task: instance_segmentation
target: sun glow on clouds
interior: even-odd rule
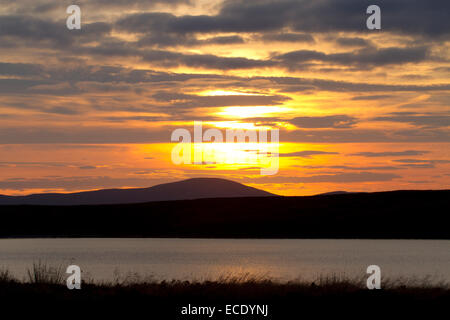
[[[331,1],[290,1],[287,11],[276,1],[219,0],[165,1],[114,1],[114,6],[102,1],[83,1],[83,28],[81,33],[66,33],[59,9],[45,11],[47,0],[22,0],[1,8],[0,25],[5,18],[8,25],[23,27],[1,30],[0,41],[5,44],[0,55],[0,193],[27,193],[45,190],[74,191],[113,187],[146,186],[190,177],[214,174],[282,194],[297,195],[339,190],[368,191],[408,188],[441,188],[449,186],[449,79],[448,75],[449,47],[448,20],[433,20],[422,16],[422,7],[411,5],[407,16],[402,10],[402,1],[391,8],[391,15],[401,17],[381,32],[369,32],[363,27],[350,30],[334,21],[355,21],[366,14],[355,9],[349,0],[345,10],[335,11]],[[253,130],[280,128],[280,170],[276,177],[259,177],[256,168],[263,166],[260,145],[204,144],[204,148],[217,154],[217,164],[175,166],[170,159],[170,134],[179,127],[192,131],[194,121],[202,121],[206,128]],[[442,10],[441,0],[426,3],[432,13]],[[363,151],[380,156],[354,156]],[[28,19],[33,9],[30,28],[23,25]],[[412,155],[401,156],[404,150],[413,150]],[[314,17],[314,25],[305,25],[310,17]]]
[[[221,116],[225,118],[245,118],[260,117],[273,115],[282,113],[285,109],[283,107],[275,106],[252,106],[248,107],[238,106],[233,107],[225,107],[219,112],[215,113],[215,115]]]
[[[281,106],[231,106],[227,107],[221,107],[219,112],[214,112],[211,114],[225,118],[237,118],[241,119],[248,118],[261,117],[275,115],[288,111],[289,109],[285,107]],[[197,93],[200,96],[220,97],[231,96],[266,96],[260,93],[248,92],[235,91],[219,90],[209,90]],[[230,122],[230,128],[243,128],[247,129],[254,128],[254,126],[247,124],[239,124]],[[224,122],[216,123],[216,126],[220,127],[224,127]]]
[[[235,91],[219,90],[208,90],[210,91],[205,91],[198,93],[198,95],[203,96],[230,96],[243,95],[247,96],[251,95],[256,96],[262,95],[250,92],[239,92]]]

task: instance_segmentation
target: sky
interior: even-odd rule
[[[0,0],[0,194],[16,195],[43,192],[70,192],[95,189],[144,187],[195,177],[217,177],[229,179],[282,195],[308,195],[338,190],[357,191],[377,191],[403,189],[448,189],[450,185],[450,34],[450,1],[391,0],[387,1],[337,0],[306,1],[302,0],[164,0],[80,0],[76,1],[24,0]],[[216,158],[216,163],[173,164],[170,156],[175,143],[170,141],[172,132],[180,127],[193,131],[194,121],[201,121],[204,129],[279,129],[279,171],[273,175],[261,175],[260,170],[266,163],[257,145],[216,144],[216,152],[229,156],[232,161]],[[73,3],[81,7],[81,30],[68,30],[66,8]],[[366,8],[375,3],[381,8],[381,30],[368,30]]]

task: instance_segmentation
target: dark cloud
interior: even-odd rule
[[[78,126],[74,125],[54,126],[21,126],[17,125],[13,127],[7,126],[0,127],[0,144],[62,144],[66,143],[75,144],[151,143],[164,142],[170,142],[170,133],[178,127],[170,126],[163,126],[153,129],[146,126],[134,127],[107,125],[99,126]],[[414,131],[406,131],[394,130],[387,132],[383,130],[369,129],[344,129],[315,129],[288,131],[280,130],[280,141],[289,142],[317,143],[378,142],[450,142],[450,134],[444,131],[418,129]],[[182,119],[195,120],[199,118],[191,115],[181,115],[174,119]],[[113,122],[128,120],[119,118]]]
[[[167,121],[168,119],[167,117],[145,116],[132,116],[124,117],[126,116],[122,117],[102,117],[101,120],[103,121],[121,123],[121,122],[134,121],[154,122],[159,121]],[[178,118],[172,119],[174,118],[170,118],[170,120],[179,120]]]
[[[373,68],[378,66],[395,65],[423,62],[430,58],[427,47],[417,47],[370,49],[363,49],[342,53],[333,53],[327,54],[319,51],[309,50],[301,50],[280,54],[273,55],[270,59],[252,59],[244,57],[224,57],[211,54],[200,54],[186,53],[164,50],[141,50],[138,45],[147,44],[155,44],[162,43],[162,46],[174,46],[178,44],[198,44],[197,40],[186,38],[164,38],[162,42],[152,37],[139,40],[137,44],[114,40],[106,40],[94,47],[80,47],[73,50],[82,54],[87,54],[107,56],[138,57],[145,61],[159,66],[170,67],[186,66],[191,67],[222,70],[245,69],[271,67],[285,68],[290,70],[307,69],[318,65],[317,63],[350,67],[356,70]],[[201,43],[208,43],[208,40],[202,40]]]
[[[434,168],[436,167],[436,164],[446,164],[450,163],[450,160],[434,160],[414,159],[398,159],[396,160],[391,160],[394,162],[401,163],[402,168],[403,167],[410,168],[417,168],[421,169]]]
[[[367,143],[372,142],[450,142],[450,135],[448,130],[432,129],[428,129],[418,128],[414,130],[399,130],[394,129],[390,130],[368,129],[358,129],[360,128],[344,129],[313,129],[289,131],[284,131],[280,132],[280,140],[292,142],[303,142],[320,143],[324,142],[335,143],[345,143],[352,142],[356,143],[363,142]]]
[[[405,85],[373,84],[369,83],[341,81],[318,79],[313,79],[289,77],[255,77],[252,79],[263,79],[270,80],[275,84],[279,84],[279,90],[286,92],[296,92],[295,88],[300,86],[301,91],[305,90],[305,86],[309,86],[317,90],[341,92],[362,92],[366,93],[371,92],[383,92],[402,91],[409,92],[432,91],[441,91],[450,90],[450,84],[413,85]]]
[[[351,154],[349,154],[353,156],[374,157],[389,157],[406,156],[425,155],[423,154],[429,153],[429,151],[411,150],[407,150],[405,151],[396,151],[390,152],[392,151],[382,152],[360,152]]]
[[[367,171],[378,170],[383,171],[398,170],[402,169],[401,167],[391,166],[361,166],[363,167],[357,166],[313,166],[297,165],[294,167],[300,167],[306,169],[314,169],[312,170],[319,169],[336,169],[341,170],[362,171]]]
[[[117,6],[131,8],[137,5],[152,6],[159,4],[188,4],[192,2],[192,0],[150,0],[152,1],[146,0],[81,0],[78,2],[82,3],[94,5]]]
[[[209,107],[232,106],[250,106],[273,105],[278,105],[290,99],[289,97],[278,95],[228,95],[206,96],[189,95],[185,94],[169,92],[158,92],[153,95],[153,98],[158,101],[170,102],[172,106],[193,108],[200,107]]]
[[[47,127],[31,126],[0,127],[0,144],[56,144],[60,143],[65,144],[98,144],[121,143],[135,143],[170,142],[170,134],[176,127],[171,127],[155,129],[150,129],[146,127],[132,128],[122,127],[120,128],[108,126],[84,126],[66,125],[64,126]]]
[[[70,48],[77,45],[91,41],[98,41],[104,36],[110,33],[111,27],[109,24],[102,22],[89,23],[83,24],[82,29],[71,32],[66,28],[64,20],[59,21],[45,20],[33,16],[17,15],[0,16],[0,40],[12,40],[15,47],[40,47],[48,49],[57,49]]]
[[[242,57],[222,57],[209,54],[184,54],[176,52],[155,50],[142,52],[142,59],[147,62],[156,63],[161,66],[168,67],[176,67],[182,65],[190,67],[210,69],[225,70],[241,69],[262,68],[276,65],[273,61],[250,59]]]
[[[0,62],[0,75],[13,76],[25,76],[38,75],[42,73],[43,71],[42,67],[38,65],[34,64],[24,63],[4,63]]]
[[[351,98],[351,100],[356,100],[354,101],[363,100],[379,100],[388,99],[394,97],[391,95],[364,95],[362,96],[356,96]]]
[[[226,45],[239,44],[246,43],[243,37],[237,35],[227,36],[218,36],[212,37],[205,39],[198,39],[196,36],[188,34],[178,34],[157,32],[153,32],[145,35],[140,38],[135,44],[138,48],[145,47],[155,47],[160,48],[173,47],[188,46],[186,47],[196,46],[196,47],[204,45]]]
[[[52,84],[50,83],[52,82],[43,80],[44,81],[35,80],[21,79],[8,78],[4,79],[0,79],[0,92],[3,93],[9,94],[18,93],[22,93],[30,88],[34,86],[45,84]]]
[[[198,44],[219,44],[223,45],[230,44],[240,44],[245,42],[243,38],[239,36],[235,35],[233,36],[219,36],[210,38],[203,40],[199,40]]]
[[[167,179],[155,178],[115,178],[107,176],[82,176],[78,177],[58,177],[36,178],[35,179],[29,178],[20,178],[0,180],[0,189],[20,190],[33,189],[63,189],[67,191],[106,188],[116,188],[125,186],[146,187],[159,183],[167,182]]]
[[[79,169],[86,170],[92,170],[98,168],[95,166],[85,165],[87,166],[80,166]]]
[[[327,54],[322,52],[311,50],[300,50],[273,56],[271,61],[277,61],[283,66],[289,69],[302,69],[307,62],[321,62],[349,66],[354,66],[364,69],[370,67],[396,64],[397,65],[407,63],[425,61],[428,57],[426,47],[416,47],[404,48],[390,47],[392,48],[373,49],[364,49],[343,53],[333,53]]]
[[[305,0],[232,0],[225,1],[219,13],[214,16],[176,16],[168,14],[157,16],[153,13],[135,14],[119,20],[117,26],[127,31],[142,32],[159,28],[165,32],[178,33],[249,32],[273,32],[288,28],[302,32],[337,32],[341,31],[354,32],[367,32],[365,21],[368,16],[365,14],[367,7],[373,3],[367,0],[349,0],[338,2],[331,0],[317,1],[313,2]],[[447,14],[450,10],[450,4],[444,0],[431,1],[426,2],[421,0],[395,0],[383,1],[377,3],[382,9],[382,31],[387,32],[424,35],[435,37],[449,34],[450,24]]]
[[[397,159],[391,161],[407,164],[418,164],[437,163],[442,163],[447,164],[445,163],[450,163],[450,160],[433,160],[415,159]]]
[[[294,157],[311,158],[312,156],[319,155],[335,155],[340,153],[334,152],[318,151],[310,150],[306,150],[304,151],[295,152],[289,153],[279,153],[279,156],[282,157]]]
[[[346,115],[332,115],[334,116],[310,117],[298,117],[288,120],[288,122],[300,128],[349,128],[353,127],[353,125],[357,123],[357,119]]]
[[[298,177],[288,176],[281,176],[254,178],[254,182],[253,180],[252,183],[348,183],[369,182],[373,182],[390,181],[394,179],[401,178],[401,176],[395,174],[387,173],[359,172],[351,172],[349,173],[344,173],[322,174],[315,175],[309,176]]]
[[[418,92],[443,91],[450,90],[450,84],[422,85],[407,85],[360,83],[309,78],[291,77],[267,77],[257,76],[248,78],[244,77],[199,73],[176,73],[143,69],[134,69],[117,66],[103,65],[90,65],[55,67],[36,64],[15,64],[3,63],[3,69],[11,78],[0,79],[0,92],[12,94],[27,92],[30,88],[42,85],[54,85],[62,83],[93,82],[119,84],[117,83],[139,84],[160,84],[172,89],[178,85],[184,89],[189,81],[205,82],[209,85],[217,84],[221,86],[228,86],[254,89],[256,85],[260,89],[273,89],[283,92],[325,91],[342,92]],[[28,67],[35,76],[31,79],[18,79]],[[72,87],[61,93],[80,93],[80,88]],[[446,103],[447,98],[443,95],[442,103]],[[128,88],[135,89],[138,87],[134,86]],[[43,69],[42,73],[36,72]],[[48,94],[53,94],[49,90]]]
[[[300,42],[309,43],[315,43],[315,40],[313,36],[309,34],[297,33],[266,33],[268,34],[263,34],[259,39],[263,41],[270,42],[297,42],[302,43]]]
[[[55,106],[57,107],[53,107],[41,109],[41,111],[48,113],[54,114],[65,115],[78,115],[82,113],[81,111],[76,109],[77,108],[72,108],[61,106]]]
[[[33,166],[42,167],[67,167],[68,165],[67,163],[57,162],[47,162],[27,161],[2,161],[1,160],[0,165],[5,166],[12,166],[16,167],[17,166],[22,167],[26,167],[30,166],[35,167]]]
[[[336,43],[340,45],[340,46],[349,47],[365,47],[372,46],[372,44],[370,41],[363,38],[357,37],[340,37],[336,39]]]
[[[397,122],[404,123],[408,123],[416,126],[433,128],[448,127],[450,126],[450,116],[446,114],[424,114],[409,112],[398,112],[396,113],[391,113],[390,115],[378,117],[371,119],[374,121]]]
[[[67,28],[57,27],[56,22],[46,21],[33,17],[25,16],[0,16],[0,37],[16,37],[34,41],[39,40],[41,41],[50,40],[62,45],[67,44],[70,37],[67,32]]]
[[[285,68],[290,70],[307,69],[317,66],[317,63],[332,65],[346,66],[352,70],[369,69],[380,66],[422,62],[430,58],[427,47],[418,47],[370,49],[363,49],[342,53],[333,53],[327,54],[319,51],[309,50],[301,50],[275,55],[268,59],[252,59],[244,57],[223,57],[210,54],[200,54],[184,53],[165,50],[141,50],[138,45],[147,44],[155,44],[162,43],[162,46],[188,45],[198,44],[197,40],[186,38],[164,38],[162,42],[152,37],[142,39],[137,44],[113,40],[106,40],[94,47],[81,47],[73,50],[80,53],[105,56],[138,57],[145,61],[159,66],[168,67],[184,66],[209,69],[226,70],[274,67]],[[209,40],[202,40],[201,43],[209,43]]]
[[[91,10],[101,10],[107,8],[139,9],[151,8],[158,4],[167,4],[172,5],[183,4],[187,4],[191,3],[191,0],[115,0],[77,0],[75,4],[72,0],[63,0],[55,2],[54,0],[22,0],[12,4],[10,0],[0,0],[0,4],[4,7],[7,6],[9,11],[22,14],[44,14],[55,10],[59,10],[65,13],[65,10],[69,5],[76,4],[80,6],[81,8]]]

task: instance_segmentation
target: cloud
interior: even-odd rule
[[[142,32],[159,28],[166,32],[179,33],[255,32],[270,32],[279,31],[286,28],[301,32],[337,32],[341,31],[361,33],[368,31],[365,24],[366,10],[371,3],[370,1],[348,0],[338,3],[332,0],[328,0],[312,2],[305,0],[233,0],[224,2],[222,7],[217,15],[210,16],[206,15],[193,16],[157,15],[153,13],[135,14],[120,20],[117,26],[129,31]],[[426,2],[419,0],[393,0],[381,3],[383,31],[403,34],[420,35],[425,35],[433,37],[445,36],[449,34],[450,26],[446,13],[450,11],[450,5],[444,0]]]
[[[393,47],[377,49],[373,48],[367,49],[362,49],[350,52],[338,53],[333,53],[327,54],[319,51],[311,50],[299,50],[273,56],[272,60],[277,62],[289,69],[294,70],[299,68],[301,69],[305,63],[316,61],[340,65],[350,66],[354,66],[361,69],[387,65],[397,65],[414,62],[415,63],[428,60],[428,47],[409,47],[403,48]]]
[[[4,63],[0,62],[0,75],[13,76],[25,76],[38,75],[43,72],[43,70],[40,65],[25,63]]]
[[[234,44],[241,44],[245,42],[243,38],[239,36],[235,35],[231,36],[219,36],[210,38],[203,40],[198,40],[199,45],[200,44],[219,44],[223,45]]]
[[[0,189],[15,190],[40,189],[62,189],[67,191],[80,190],[88,190],[104,188],[133,187],[147,187],[159,183],[168,182],[167,179],[155,178],[147,177],[149,178],[115,178],[107,176],[76,176],[74,177],[61,177],[25,178],[19,178],[0,180]]]
[[[446,164],[450,163],[450,160],[434,160],[414,159],[397,159],[395,160],[391,160],[394,162],[401,163],[402,166],[412,168],[435,168],[436,164]]]
[[[341,183],[364,182],[386,181],[390,181],[397,178],[401,178],[401,176],[395,174],[387,173],[357,172],[359,173],[343,173],[333,174],[315,175],[313,176],[300,178],[301,182],[312,183],[330,182]]]
[[[2,166],[24,167],[30,167],[28,166],[35,167],[66,167],[70,164],[66,163],[56,162],[49,162],[29,161],[1,161],[0,164]]]
[[[408,164],[426,163],[443,163],[445,164],[450,163],[450,160],[433,160],[415,159],[397,159],[391,161]]]
[[[429,151],[411,150],[405,150],[407,151],[388,152],[390,151],[384,152],[361,152],[350,154],[352,156],[375,157],[389,157],[406,156],[425,155],[423,154],[429,153]]]
[[[288,153],[279,153],[279,156],[282,157],[297,157],[310,158],[315,155],[333,155],[340,154],[337,152],[332,152],[318,151],[310,150],[306,150],[304,151]]]
[[[353,125],[357,123],[357,119],[350,116],[344,115],[332,115],[334,116],[310,117],[298,117],[288,120],[288,122],[300,128],[349,128],[353,127]]]
[[[450,90],[450,84],[415,85],[379,84],[359,82],[342,81],[296,77],[255,77],[252,79],[263,79],[270,80],[275,84],[279,84],[279,91],[292,92],[297,92],[294,90],[290,89],[301,85],[302,91],[304,91],[305,86],[311,86],[314,90],[318,90],[338,92],[362,92],[366,93],[371,92],[389,92],[400,91],[409,92],[432,91],[441,91]]]
[[[416,126],[432,128],[444,128],[450,126],[450,116],[446,114],[438,114],[426,113],[424,114],[408,112],[396,112],[386,116],[376,117],[370,120],[374,121],[393,122],[408,123]]]
[[[253,179],[252,183],[351,183],[370,182],[374,182],[391,181],[398,178],[402,177],[396,174],[386,173],[360,172],[351,172],[349,173],[321,174],[315,175],[298,177],[292,176],[285,176],[265,177],[257,178]]]
[[[377,129],[364,129],[360,128],[344,129],[340,128],[334,129],[313,129],[289,131],[280,131],[280,140],[292,142],[302,142],[321,143],[326,142],[331,143],[366,142],[364,143],[375,142],[450,142],[450,135],[448,130],[418,128],[413,130],[403,130],[393,129],[389,130]]]
[[[122,127],[118,128],[113,126],[84,126],[67,125],[63,126],[28,126],[0,127],[0,144],[56,144],[61,143],[90,144],[131,143],[170,142],[170,134],[176,127],[165,127],[154,129],[146,127]]]
[[[297,165],[294,167],[300,167],[306,169],[337,169],[341,170],[362,171],[367,171],[378,170],[383,171],[398,170],[402,169],[401,167],[391,166],[345,166],[341,165],[337,166],[313,166]]]
[[[13,40],[14,47],[39,47],[47,49],[67,49],[75,45],[79,45],[91,41],[99,40],[110,33],[112,29],[110,25],[104,22],[84,23],[82,29],[75,32],[69,32],[65,26],[64,22],[58,21],[53,21],[49,19],[41,19],[33,16],[19,15],[0,15],[0,39]]]
[[[73,108],[70,108],[62,106],[57,106],[55,107],[45,108],[40,111],[42,111],[47,113],[63,115],[77,115],[82,114],[82,112]]]
[[[204,45],[225,45],[242,44],[246,42],[243,37],[237,35],[227,36],[216,36],[204,39],[199,39],[192,35],[187,35],[173,34],[157,32],[153,32],[145,35],[140,38],[135,44],[138,48],[147,47],[153,47],[155,46],[159,48],[174,47],[178,47],[182,46],[187,47],[198,47]]]
[[[356,96],[351,98],[351,100],[356,100],[354,101],[363,100],[381,100],[391,98],[394,96],[390,95],[364,95],[362,96]]]
[[[363,38],[357,37],[340,37],[336,39],[336,43],[340,45],[340,46],[349,47],[367,47],[372,45],[372,43],[370,41]]]
[[[119,8],[127,10],[134,9],[149,9],[159,4],[174,6],[180,4],[188,4],[192,2],[191,0],[111,0],[77,0],[76,4],[87,11],[99,11],[107,9],[117,9]],[[9,12],[24,14],[47,14],[52,11],[61,10],[64,12],[67,7],[73,3],[73,1],[67,0],[63,0],[56,2],[52,0],[22,0],[19,2],[12,2],[8,0],[0,0],[1,7],[7,7]]]
[[[173,67],[184,66],[209,69],[228,70],[273,67],[285,68],[289,70],[305,69],[314,66],[312,63],[320,62],[326,64],[346,66],[357,70],[389,65],[398,65],[408,63],[417,63],[430,59],[427,47],[412,47],[400,48],[396,47],[377,49],[363,49],[349,52],[328,54],[323,52],[312,50],[299,50],[281,54],[276,54],[268,59],[254,59],[243,57],[224,57],[211,54],[204,54],[184,53],[172,51],[151,49],[141,50],[138,45],[150,43],[155,44],[155,39],[151,37],[148,39],[144,39],[137,43],[126,43],[116,40],[103,41],[96,47],[78,47],[73,50],[82,54],[101,55],[105,56],[140,57],[143,61],[165,67]],[[173,46],[177,43],[194,44],[195,40],[165,38],[163,46]]]
[[[243,69],[262,68],[275,65],[273,61],[252,59],[241,57],[222,57],[210,54],[184,54],[176,52],[156,50],[149,50],[142,53],[142,60],[148,62],[157,63],[162,66],[167,67],[176,67],[181,65],[199,68],[224,70]]]
[[[200,83],[206,81],[210,86],[217,85],[231,85],[254,90],[256,85],[261,89],[275,89],[282,92],[326,91],[343,92],[400,92],[443,91],[450,90],[450,84],[426,85],[412,85],[378,84],[359,82],[354,82],[295,77],[277,77],[265,76],[243,77],[226,75],[199,73],[178,73],[159,71],[148,69],[135,69],[118,66],[105,65],[59,66],[46,66],[38,64],[26,64],[22,65],[2,63],[3,71],[12,78],[0,79],[0,92],[9,93],[23,93],[34,87],[42,88],[34,91],[50,94],[52,90],[44,90],[43,85],[54,85],[62,83],[70,84],[67,88],[62,88],[61,95],[70,93],[79,94],[81,89],[73,85],[79,82],[91,82],[88,87],[92,90],[93,82],[106,83],[117,87],[119,83],[134,84],[128,89],[135,90],[137,84],[153,83],[160,85],[166,85],[168,89],[179,86],[180,90],[185,89],[187,85],[195,80]],[[36,71],[32,79],[22,79],[25,68]]]
[[[300,43],[298,42],[311,43],[315,43],[315,39],[314,38],[311,34],[297,33],[286,33],[280,32],[282,33],[269,33],[263,34],[258,38],[256,38],[266,42],[293,42]]]
[[[87,166],[80,166],[79,169],[86,170],[92,170],[98,168],[95,166],[85,165]]]
[[[74,143],[79,144],[146,143],[169,142],[171,132],[178,127],[173,125],[161,125],[153,128],[147,125],[135,126],[118,126],[114,124],[103,123],[101,126],[91,125],[78,126],[74,125],[22,125],[6,126],[0,127],[0,144],[41,144],[46,143],[55,144]],[[332,143],[363,142],[367,143],[371,142],[450,142],[449,132],[436,129],[421,129],[404,131],[398,130],[392,130],[388,132],[386,130],[368,129],[319,128],[319,129],[296,130],[292,131],[280,130],[280,141],[289,142]],[[177,116],[173,119],[189,121],[199,119],[190,115],[178,115],[177,107],[173,109]],[[114,117],[110,122],[121,122],[134,119]],[[138,121],[150,121],[153,119],[137,118]],[[218,118],[207,118],[213,121]]]
[[[172,106],[181,107],[197,108],[198,107],[209,107],[232,106],[245,106],[278,105],[291,99],[290,97],[279,95],[225,95],[211,96],[205,96],[191,95],[162,91],[164,92],[158,92],[153,95],[153,98],[158,101],[169,102]]]

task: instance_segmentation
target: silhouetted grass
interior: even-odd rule
[[[0,284],[13,282],[17,281],[13,276],[12,274],[8,269],[4,268],[0,268]]]
[[[65,275],[62,266],[52,266],[45,263],[39,260],[38,262],[34,262],[31,268],[27,270],[28,281],[31,283],[46,284],[62,284],[64,281],[64,277]]]
[[[143,276],[135,272],[122,273],[115,271],[113,280],[98,282],[91,278],[83,279],[83,284],[91,287],[116,288],[127,288],[136,287],[136,288],[148,286],[155,287],[165,287],[180,288],[192,286],[209,286],[249,287],[294,288],[301,288],[305,289],[318,288],[332,288],[346,290],[353,290],[366,289],[366,277],[350,277],[344,274],[331,273],[317,276],[313,281],[303,280],[280,281],[264,275],[256,275],[248,273],[241,273],[237,274],[229,273],[224,274],[212,279],[207,278],[200,280],[159,280],[151,276]],[[60,285],[65,287],[65,281],[67,274],[65,273],[62,265],[50,265],[40,260],[33,263],[31,267],[27,269],[27,277],[21,281],[13,276],[13,274],[6,267],[0,267],[0,285],[11,282],[23,284]],[[387,290],[406,289],[435,289],[450,290],[450,283],[443,281],[437,281],[431,276],[423,277],[402,277],[393,279],[387,278],[382,279],[383,289]]]
[[[364,278],[349,278],[344,275],[319,276],[315,281],[296,281],[282,282],[265,277],[246,274],[237,275],[227,274],[216,279],[183,281],[179,280],[158,280],[132,273],[117,277],[112,281],[99,283],[91,280],[82,282],[81,290],[68,290],[63,282],[65,275],[60,267],[49,266],[38,261],[28,271],[28,277],[22,280],[15,279],[7,269],[0,269],[0,299],[2,311],[12,307],[15,312],[31,312],[34,317],[37,310],[45,310],[46,318],[59,318],[69,310],[82,307],[85,313],[74,312],[74,315],[89,315],[89,318],[115,318],[124,319],[135,313],[147,314],[149,319],[202,319],[207,317],[193,318],[180,316],[180,309],[185,305],[213,306],[222,307],[227,304],[263,304],[269,306],[271,315],[270,319],[281,320],[298,318],[299,312],[303,314],[314,313],[314,319],[329,319],[334,318],[359,319],[370,310],[376,314],[377,307],[396,314],[398,318],[409,318],[423,313],[427,319],[434,319],[434,313],[446,311],[450,302],[450,287],[448,283],[436,283],[427,278],[417,279],[382,279],[382,290],[367,290]],[[223,314],[218,314],[213,319],[231,319]],[[250,317],[247,319],[264,319],[260,317]]]

